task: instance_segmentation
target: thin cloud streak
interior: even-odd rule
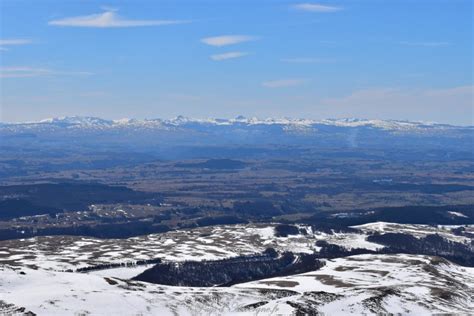
[[[27,45],[32,43],[33,42],[29,39],[0,39],[0,51],[6,51],[9,49],[6,47],[10,46],[14,46]]]
[[[220,54],[211,55],[210,58],[215,61],[221,61],[225,60],[238,58],[243,57],[249,55],[247,52],[241,52],[235,51],[237,52],[231,52]]]
[[[22,45],[31,44],[32,42],[31,40],[27,39],[0,39],[0,46],[7,46],[18,45]]]
[[[69,75],[72,76],[87,76],[94,74],[90,72],[79,72],[59,71],[46,68],[24,67],[2,67],[0,70],[0,78],[27,78],[45,76]]]
[[[296,4],[292,6],[295,9],[309,12],[328,13],[335,12],[343,10],[343,8],[341,7],[327,5],[312,3],[299,3],[301,4]]]
[[[286,79],[267,81],[263,82],[262,85],[263,86],[267,88],[282,88],[298,86],[303,84],[307,80],[303,79],[299,79],[295,78],[297,79]]]
[[[56,26],[75,27],[105,28],[134,27],[153,26],[157,26],[188,23],[191,21],[175,20],[131,20],[120,17],[115,11],[116,10],[110,10],[102,13],[83,16],[71,17],[57,20],[53,20],[47,23],[50,25]]]
[[[201,39],[201,42],[211,46],[221,47],[223,46],[232,45],[245,42],[257,40],[259,38],[254,36],[240,35],[223,35],[221,36],[209,37]]]

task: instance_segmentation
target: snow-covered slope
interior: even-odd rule
[[[463,236],[457,236],[450,230],[456,226],[440,226],[412,225],[378,222],[355,227],[360,232],[332,233],[314,231],[310,226],[298,225],[300,233],[286,237],[276,237],[274,224],[225,225],[182,230],[118,240],[65,236],[40,237],[21,240],[0,241],[0,314],[9,314],[20,311],[30,311],[40,315],[108,314],[115,315],[173,315],[213,315],[234,314],[264,315],[319,312],[331,315],[397,313],[412,315],[424,315],[436,313],[469,313],[474,306],[474,268],[462,267],[441,258],[419,255],[393,254],[368,254],[328,260],[323,268],[307,273],[261,280],[220,288],[174,287],[138,282],[129,280],[152,265],[132,265],[138,260],[159,258],[176,262],[187,260],[219,259],[260,252],[269,247],[282,251],[318,253],[317,241],[323,241],[346,248],[379,249],[384,246],[367,241],[368,234],[375,232],[385,233],[392,232],[404,233],[419,237],[434,234],[466,245],[471,241]],[[78,268],[119,263],[132,266],[113,267],[81,273],[73,270]],[[473,229],[472,225],[463,228],[469,231]],[[66,268],[75,272],[65,272]]]
[[[352,227],[366,233],[372,233],[376,232],[381,233],[402,233],[411,235],[418,238],[433,234],[439,235],[448,240],[460,243],[469,244],[471,243],[471,239],[465,236],[461,236],[453,234],[452,229],[460,226],[443,225],[431,226],[433,225],[410,224],[404,224],[381,222],[376,222],[355,226]],[[468,233],[474,233],[474,225],[465,225],[464,228]]]
[[[446,239],[468,245],[472,241],[467,237],[454,235],[451,229],[458,226],[442,226],[436,227],[424,225],[388,223],[379,222],[356,226],[361,232],[329,233],[312,230],[310,226],[298,225],[302,233],[285,237],[275,237],[275,224],[248,224],[212,226],[147,235],[125,239],[99,239],[87,237],[62,236],[37,237],[28,239],[0,241],[0,264],[6,264],[59,271],[114,263],[133,264],[139,260],[149,260],[157,258],[174,261],[195,260],[214,260],[258,253],[269,247],[282,251],[290,251],[304,253],[312,253],[321,249],[315,243],[321,240],[348,249],[356,248],[374,250],[385,247],[367,240],[369,233],[376,231],[406,233],[416,237],[424,237],[430,234],[437,234]],[[146,265],[134,268],[120,268],[108,269],[107,275],[132,276],[144,270]],[[474,230],[474,225],[469,225],[464,228],[470,231]]]
[[[148,260],[156,258],[175,261],[194,260],[214,260],[257,253],[263,251],[268,247],[273,247],[278,250],[312,253],[317,248],[314,244],[316,239],[309,227],[303,226],[310,234],[304,235],[293,235],[286,237],[275,237],[273,224],[250,224],[248,225],[230,225],[202,227],[194,229],[180,230],[157,234],[152,234],[124,239],[100,239],[84,237],[64,236],[57,236],[37,237],[28,239],[0,241],[0,264],[7,263],[14,265],[53,270],[64,270],[113,263],[133,263],[138,260]],[[325,238],[331,240],[331,236],[317,232],[319,238]],[[339,243],[343,243],[343,236],[335,236]],[[348,235],[348,239],[357,239]]]
[[[326,266],[317,271],[286,277],[268,279],[241,284],[228,288],[192,288],[164,286],[95,275],[30,269],[0,265],[0,313],[12,313],[21,309],[41,315],[72,315],[76,314],[109,315],[214,315],[237,314],[262,315],[320,312],[330,315],[397,313],[409,315],[424,315],[436,313],[469,313],[473,307],[474,269],[461,267],[439,258],[411,255],[360,255],[328,261]]]
[[[368,314],[401,314],[421,315],[437,313],[469,313],[474,306],[474,268],[460,267],[445,260],[433,257],[399,254],[395,255],[361,255],[329,260],[326,266],[317,271],[293,276],[269,279],[236,285],[240,288],[285,289],[295,291],[303,295],[293,301],[289,306],[299,306],[308,311],[314,309],[327,315]],[[283,303],[278,301],[266,304],[270,308],[274,307],[278,308]]]

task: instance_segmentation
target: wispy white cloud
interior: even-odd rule
[[[5,46],[18,45],[22,45],[31,44],[32,42],[32,40],[28,39],[0,39],[0,46]]]
[[[8,46],[15,46],[31,44],[33,41],[29,39],[0,39],[0,51],[6,51]]]
[[[297,86],[302,85],[307,80],[299,78],[294,78],[292,79],[284,79],[278,80],[266,81],[262,83],[262,86],[269,88],[280,88]]]
[[[0,78],[13,78],[34,77],[43,75],[47,75],[51,73],[50,69],[43,68],[23,67],[3,67],[1,68],[0,69]]]
[[[336,6],[319,4],[315,3],[299,3],[301,4],[296,4],[292,6],[293,8],[304,11],[313,12],[325,13],[336,12],[341,10],[344,8]]]
[[[402,45],[413,46],[436,47],[447,46],[448,46],[451,44],[448,42],[439,41],[435,42],[417,42],[403,41],[399,43]]]
[[[83,16],[72,17],[50,21],[48,24],[56,26],[79,27],[104,28],[130,27],[151,26],[156,26],[188,23],[191,21],[175,20],[132,20],[121,17],[116,13],[116,9],[104,8],[106,11],[102,13]]]
[[[0,68],[0,78],[23,78],[45,76],[68,75],[76,76],[93,75],[93,73],[89,72],[62,71],[59,71],[47,68],[25,67],[4,67]]]
[[[281,59],[282,62],[291,63],[327,63],[336,61],[334,59],[322,58],[314,58],[300,57],[298,58],[285,58]]]
[[[257,40],[259,38],[254,36],[240,35],[224,35],[222,36],[209,37],[201,39],[201,42],[205,43],[205,44],[218,47],[237,44],[239,43]]]
[[[211,55],[210,58],[215,61],[221,61],[225,60],[238,58],[243,57],[248,55],[248,53],[246,52],[240,52],[236,51],[234,52],[230,52],[219,54]]]

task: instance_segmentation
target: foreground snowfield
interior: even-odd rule
[[[129,267],[117,267],[85,273],[64,271],[101,264],[132,263],[136,261],[158,258],[171,261],[218,259],[259,252],[270,246],[280,251],[310,252],[319,251],[315,241],[322,240],[350,249],[355,248],[377,249],[384,246],[365,240],[371,231],[407,233],[419,238],[435,233],[453,241],[468,244],[472,241],[467,237],[454,235],[448,226],[409,225],[378,222],[354,227],[360,231],[356,233],[326,233],[312,230],[310,226],[300,226],[300,234],[276,238],[274,224],[225,225],[170,232],[117,240],[66,236],[44,237],[0,242],[0,315],[29,311],[42,315],[211,315],[234,314],[266,315],[321,312],[330,315],[395,313],[417,315],[440,313],[470,313],[474,307],[474,268],[463,267],[436,257],[400,254],[382,255],[369,254],[326,260],[326,265],[319,270],[297,275],[260,280],[221,288],[201,288],[164,286],[128,280],[153,265],[133,265]],[[470,232],[474,229],[473,225],[464,227]]]
[[[110,315],[174,315],[192,315],[249,314],[268,315],[276,313],[290,314],[296,311],[304,312],[317,311],[333,315],[356,314],[399,313],[415,315],[438,313],[470,313],[473,307],[474,268],[461,267],[439,258],[414,255],[360,255],[331,260],[320,270],[298,275],[261,280],[237,285],[230,288],[192,288],[163,286],[96,275],[29,269],[4,265],[0,267],[0,299],[3,305],[0,312],[9,313],[22,308],[40,315],[71,315],[75,314]]]

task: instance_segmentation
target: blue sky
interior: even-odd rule
[[[325,118],[339,118],[348,117],[434,121],[473,126],[473,2],[457,0],[379,1],[214,1],[117,1],[1,0],[0,56],[1,121],[27,121],[56,116],[88,115],[109,118],[168,118],[180,115],[195,117],[233,117],[239,115],[264,117]]]

